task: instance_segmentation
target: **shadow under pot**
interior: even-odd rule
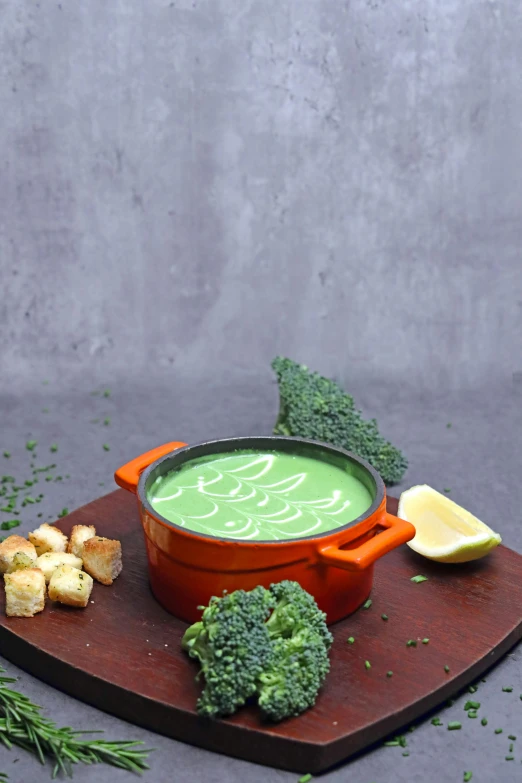
[[[114,473],[117,485],[136,494],[145,538],[152,593],[164,608],[189,624],[201,618],[200,606],[206,606],[212,596],[240,589],[248,590],[287,579],[296,581],[315,598],[330,624],[351,614],[367,599],[372,587],[374,561],[415,536],[414,526],[386,512],[385,485],[378,473],[365,461],[348,451],[318,442],[290,437],[258,437],[223,439],[191,446],[173,441],[134,459]]]

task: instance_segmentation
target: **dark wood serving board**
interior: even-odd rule
[[[459,567],[429,563],[404,546],[381,559],[376,566],[372,605],[332,627],[335,639],[331,654],[332,668],[315,707],[303,715],[274,726],[262,725],[256,708],[244,708],[231,719],[210,722],[197,716],[194,708],[200,687],[195,681],[196,665],[180,650],[180,640],[186,626],[159,607],[149,590],[144,546],[135,498],[120,489],[77,510],[57,524],[68,534],[73,524],[95,524],[99,534],[122,540],[125,570],[112,587],[95,584],[88,607],[81,611],[48,603],[43,613],[31,619],[4,617],[4,593],[0,591],[0,650],[5,657],[50,684],[101,709],[158,732],[210,750],[264,764],[301,772],[319,773],[405,725],[445,700],[488,668],[522,637],[522,557],[502,545],[483,561]],[[409,579],[420,572],[430,578],[419,585]],[[398,501],[389,498],[388,509],[395,513]],[[419,640],[416,648],[405,646],[409,639]],[[355,636],[355,643],[347,644],[347,637]]]

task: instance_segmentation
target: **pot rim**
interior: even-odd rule
[[[385,485],[380,475],[366,460],[343,448],[319,441],[291,436],[270,435],[272,436],[245,436],[217,439],[189,445],[176,449],[154,461],[141,473],[137,488],[137,495],[140,502],[149,515],[175,531],[211,542],[221,542],[239,546],[256,546],[260,544],[287,546],[302,542],[321,541],[355,527],[369,518],[377,511],[385,497]],[[368,509],[355,519],[342,526],[314,535],[297,537],[290,539],[261,539],[242,541],[226,537],[209,535],[183,527],[169,520],[154,509],[147,499],[146,484],[150,474],[165,462],[179,456],[179,464],[188,463],[191,459],[215,453],[250,449],[277,450],[277,444],[290,443],[300,444],[327,451],[335,455],[341,456],[365,469],[372,479],[375,487],[375,497]],[[195,451],[199,453],[186,456]]]

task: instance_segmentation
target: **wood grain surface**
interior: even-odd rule
[[[522,557],[502,545],[484,560],[458,567],[427,562],[404,546],[381,559],[376,566],[371,606],[332,626],[335,639],[331,655],[332,669],[315,707],[303,715],[277,725],[263,724],[255,707],[247,707],[228,720],[208,721],[196,715],[195,706],[200,687],[195,681],[196,666],[179,648],[185,624],[163,611],[149,590],[144,544],[135,498],[120,489],[77,510],[57,524],[68,534],[73,524],[95,524],[98,534],[122,540],[124,571],[112,587],[96,583],[86,610],[70,609],[48,602],[44,612],[32,619],[5,617],[3,589],[0,593],[0,650],[5,657],[55,687],[117,716],[165,735],[215,751],[267,765],[302,772],[319,773],[400,728],[441,703],[492,665],[522,637]],[[420,572],[429,580],[418,585],[409,579]],[[389,498],[388,510],[396,513],[397,501]],[[406,646],[409,639],[417,640],[417,647]]]

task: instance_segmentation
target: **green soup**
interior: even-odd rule
[[[342,527],[357,518],[371,506],[373,498],[366,486],[346,469],[318,459],[282,452],[237,451],[211,455],[190,461],[164,476],[157,478],[149,489],[148,498],[153,508],[166,519],[186,529],[207,535],[244,541],[281,540],[317,535]]]

